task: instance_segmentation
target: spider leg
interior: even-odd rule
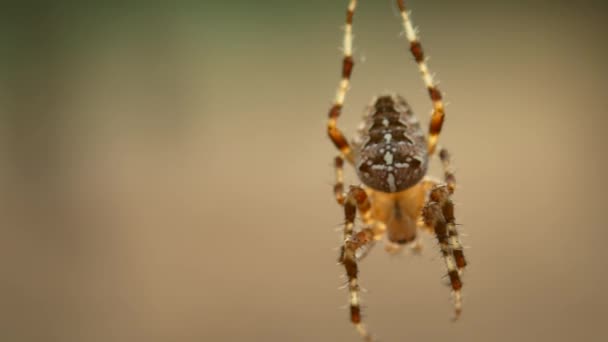
[[[328,135],[334,144],[346,158],[349,162],[353,163],[354,159],[351,148],[344,135],[337,127],[337,120],[341,113],[345,97],[349,87],[352,70],[354,66],[354,61],[352,57],[352,43],[353,39],[352,32],[352,24],[354,13],[356,6],[356,0],[350,0],[347,10],[346,19],[346,24],[344,29],[343,54],[342,77],[337,90],[334,102],[329,112],[328,129]]]
[[[334,163],[336,182],[334,186],[334,193],[336,200],[339,205],[344,205],[346,196],[344,192],[344,178],[343,174],[344,160],[342,156],[335,156]],[[385,230],[385,228],[382,223],[371,220],[371,217],[369,201],[362,201],[359,210],[364,220],[364,224],[370,224],[373,226],[374,240],[378,240]],[[362,253],[356,257],[360,261],[364,259],[371,251],[375,244],[373,241],[362,251]]]
[[[457,240],[453,203],[450,198],[450,194],[447,185],[437,185],[431,191],[428,202],[423,210],[423,217],[426,225],[433,228],[441,249],[442,256],[446,265],[454,299],[455,319],[459,318],[462,308],[461,292],[462,284],[460,277],[460,266],[464,267],[464,264],[459,265],[459,260],[464,263],[464,257],[462,253],[462,248]],[[459,254],[462,258],[457,257]]]
[[[445,112],[441,93],[435,84],[432,75],[429,70],[419,38],[410,19],[409,14],[403,0],[397,0],[403,21],[403,25],[405,30],[406,36],[410,44],[410,50],[414,58],[417,63],[424,82],[428,90],[433,106],[433,110],[429,129],[428,148],[429,155],[433,154],[435,150],[440,132],[443,124]]]
[[[448,228],[449,228],[448,232],[451,244],[454,248],[453,254],[458,268],[461,273],[467,264],[464,256],[463,247],[460,241],[456,227],[453,209],[453,204],[446,210],[444,210],[444,215],[449,223]],[[446,148],[441,148],[439,152],[439,157],[443,166],[445,183],[447,184],[447,189],[450,196],[454,193],[456,185],[456,181],[453,169],[451,165],[451,158],[449,153]]]
[[[450,194],[454,193],[456,185],[456,181],[453,169],[451,165],[451,157],[448,151],[444,148],[440,148],[439,155],[443,168],[444,174],[444,180],[448,187]]]
[[[451,210],[444,213],[447,221],[452,223],[448,225],[448,234],[450,241],[450,243],[453,247],[453,254],[459,271],[461,274],[467,264],[464,254],[462,245],[456,227],[452,204]],[[444,181],[447,187],[448,194],[451,195],[454,193],[456,186],[456,178],[451,163],[451,158],[449,152],[444,148],[440,148],[439,155],[443,168],[444,176]],[[428,193],[431,193],[432,189],[439,186],[440,182],[427,176],[423,181],[425,185],[423,185]],[[423,219],[418,225],[419,228],[433,231],[433,227],[427,226]]]
[[[342,156],[336,156],[334,160],[335,174],[336,182],[334,186],[334,193],[336,200],[339,205],[344,205],[345,198],[344,189],[344,182],[343,169],[344,161]]]
[[[344,242],[339,260],[345,268],[348,280],[348,288],[350,296],[350,319],[361,336],[366,341],[372,341],[371,335],[366,329],[361,322],[360,297],[360,289],[358,283],[358,262],[357,252],[362,248],[368,247],[373,242],[376,235],[373,229],[369,228],[365,228],[358,232],[354,233],[354,222],[356,217],[357,209],[361,209],[361,215],[365,210],[369,211],[369,200],[365,191],[360,187],[353,185],[347,195],[344,205],[345,220],[344,233]]]

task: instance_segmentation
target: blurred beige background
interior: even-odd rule
[[[72,5],[59,2],[2,11],[0,76],[0,292],[0,341],[359,341],[348,320],[346,291],[340,290],[342,270],[336,263],[342,212],[332,197],[334,149],[325,134],[325,117],[339,79],[341,33],[346,1],[239,1],[170,5],[122,4]],[[604,215],[606,148],[607,6],[600,1],[411,1],[414,23],[420,27],[423,44],[450,104],[440,143],[452,150],[459,180],[457,215],[465,230],[470,266],[464,278],[465,307],[460,323],[452,324],[449,291],[441,277],[445,272],[433,239],[426,237],[424,255],[390,257],[378,247],[361,266],[366,322],[383,341],[605,341],[608,303],[606,265],[602,250],[608,237]],[[403,94],[425,122],[431,105],[413,62],[407,52],[395,4],[384,1],[361,1],[355,21],[357,63],[341,126],[351,134],[371,97],[387,90]],[[359,183],[350,173],[348,183]]]

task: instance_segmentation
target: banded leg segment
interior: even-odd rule
[[[466,260],[464,256],[463,247],[460,240],[456,226],[454,212],[454,207],[452,202],[448,197],[446,200],[446,205],[443,210],[443,213],[448,225],[448,234],[450,239],[450,243],[453,247],[453,252],[457,266],[460,272],[463,270],[466,265]],[[447,188],[448,194],[443,194],[442,196],[452,195],[454,193],[456,185],[456,178],[451,163],[451,157],[447,149],[441,148],[439,152],[439,157],[442,163],[444,174],[445,183],[447,184]]]
[[[349,87],[352,70],[354,66],[354,61],[352,55],[352,43],[353,39],[352,30],[352,24],[357,1],[355,0],[350,0],[347,10],[346,21],[343,45],[343,54],[342,77],[337,90],[334,102],[329,112],[328,129],[328,134],[333,143],[341,152],[349,162],[354,163],[354,158],[351,148],[344,135],[337,127],[337,120],[341,113],[345,97]]]
[[[451,157],[449,153],[446,148],[441,148],[439,152],[439,157],[443,167],[445,184],[447,184],[450,194],[453,194],[455,190],[456,182],[454,171],[451,164]]]
[[[344,205],[345,198],[344,189],[344,173],[343,169],[344,161],[341,156],[337,156],[334,160],[335,175],[336,181],[334,188],[334,194],[337,201],[339,205]]]
[[[373,233],[373,240],[378,240],[386,230],[385,226],[380,222],[375,221],[371,219],[371,205],[367,196],[364,190],[358,187],[350,192],[352,192],[351,196],[355,199],[356,205],[365,224],[371,227],[369,231]],[[344,178],[343,174],[344,160],[341,156],[337,156],[334,160],[336,182],[334,186],[334,192],[336,200],[339,205],[345,205],[345,200],[346,196],[344,192]],[[359,261],[365,258],[375,244],[372,241],[358,257]],[[352,233],[352,227],[350,227],[350,233]]]
[[[444,207],[443,212],[445,218],[447,222],[447,227],[449,239],[449,243],[452,248],[454,258],[460,275],[462,275],[462,271],[463,271],[467,264],[464,254],[464,249],[461,243],[456,226],[454,212],[454,208],[453,204],[451,200],[449,200]]]
[[[433,154],[436,148],[439,135],[441,131],[445,115],[445,111],[441,93],[434,82],[433,77],[429,70],[419,38],[410,19],[409,14],[405,5],[404,0],[397,0],[403,21],[403,26],[405,30],[406,36],[410,44],[410,50],[413,55],[421,73],[423,81],[428,90],[433,106],[433,110],[429,129],[428,148],[429,155]]]
[[[350,319],[359,333],[365,341],[372,341],[371,336],[361,322],[360,295],[360,290],[358,282],[358,274],[357,251],[370,245],[374,240],[375,235],[373,229],[368,228],[364,229],[357,233],[354,233],[353,229],[358,207],[362,209],[361,214],[366,210],[369,211],[369,201],[365,192],[362,188],[353,186],[347,195],[344,206],[345,219],[344,234],[344,242],[339,260],[345,268],[348,281],[350,312]]]
[[[454,233],[456,230],[455,226],[454,209],[447,186],[435,186],[431,191],[429,201],[423,210],[423,217],[426,224],[434,229],[435,234],[440,246],[441,251],[448,273],[451,285],[454,302],[455,316],[455,320],[459,317],[462,310],[462,299],[461,295],[462,283],[460,277],[460,271],[464,265],[464,256],[462,253],[462,247]],[[458,254],[461,258],[457,257]]]

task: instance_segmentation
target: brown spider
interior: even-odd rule
[[[397,0],[411,52],[419,68],[433,104],[428,139],[424,134],[417,119],[404,99],[396,95],[385,95],[375,98],[359,129],[357,138],[349,144],[337,126],[337,120],[341,112],[354,63],[352,56],[352,23],[357,0],[350,0],[347,11],[344,41],[344,54],[341,79],[334,103],[329,112],[328,133],[330,138],[341,153],[335,160],[336,182],[334,189],[337,202],[345,208],[344,240],[339,260],[346,270],[350,300],[350,319],[365,341],[372,341],[371,336],[361,322],[358,276],[358,261],[362,259],[371,246],[386,233],[389,243],[400,246],[416,241],[417,229],[435,232],[447,269],[454,301],[455,319],[461,314],[461,274],[466,264],[455,221],[453,204],[451,197],[455,188],[455,178],[450,165],[450,158],[447,150],[441,148],[439,155],[444,171],[445,183],[441,183],[426,176],[429,158],[434,154],[444,118],[444,106],[441,93],[436,86],[427,66],[421,45],[410,19],[403,0]],[[348,192],[344,194],[343,175],[344,158],[354,167],[364,186],[351,186]],[[364,227],[355,230],[353,225],[358,211]]]

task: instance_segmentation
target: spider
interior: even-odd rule
[[[350,0],[347,10],[343,49],[342,78],[333,104],[329,112],[328,135],[340,152],[334,162],[336,181],[333,191],[338,204],[343,206],[345,218],[343,238],[339,261],[345,268],[348,280],[347,284],[350,296],[350,319],[363,339],[371,342],[371,335],[361,322],[360,295],[358,280],[358,263],[375,243],[386,235],[389,245],[400,247],[409,243],[420,249],[416,236],[419,229],[433,233],[438,241],[451,286],[455,314],[454,319],[459,317],[462,305],[461,294],[462,283],[460,277],[466,263],[455,222],[454,207],[451,197],[455,189],[455,177],[450,164],[450,155],[446,149],[441,148],[438,154],[443,167],[444,183],[426,176],[429,160],[435,153],[445,114],[441,93],[435,84],[430,72],[418,37],[403,0],[397,0],[410,50],[417,64],[433,105],[428,138],[424,134],[417,119],[403,97],[396,95],[380,95],[373,100],[359,128],[357,136],[350,144],[337,126],[337,120],[341,113],[354,64],[352,53],[352,26],[357,0]],[[344,159],[354,167],[357,175],[363,185],[352,185],[345,193],[343,171]],[[360,229],[355,229],[354,224],[357,213],[363,224]]]

